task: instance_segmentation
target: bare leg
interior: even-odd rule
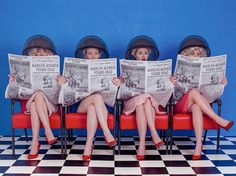
[[[87,107],[92,104],[96,107],[95,108],[98,120],[101,127],[103,131],[104,135],[108,142],[115,140],[111,133],[109,129],[107,124],[108,112],[102,97],[100,94],[94,94],[84,99],[81,103],[77,111],[78,113],[82,113],[87,112]]]
[[[212,109],[207,101],[197,90],[194,89],[189,92],[188,108],[190,111],[191,105],[195,103],[195,104],[199,105],[199,106],[204,113],[206,114],[220,125],[222,126],[226,126],[229,122],[229,121],[217,115]]]
[[[39,138],[39,136],[40,122],[36,109],[35,102],[32,102],[32,103],[30,107],[31,117],[31,121],[32,131],[33,137],[32,141],[30,154],[36,154],[38,150]]]
[[[87,111],[87,139],[86,144],[83,155],[90,155],[91,153],[92,148],[93,144],[93,139],[96,132],[96,130],[98,125],[98,121],[96,115],[97,117],[96,113],[95,106],[91,104],[91,105],[88,106]]]
[[[199,155],[201,154],[202,140],[203,121],[203,114],[201,109],[197,104],[193,104],[191,107],[192,115],[193,124],[195,132],[196,140],[196,145],[194,153],[194,155]]]
[[[46,135],[48,140],[50,140],[54,139],[54,136],[51,129],[49,121],[47,106],[43,96],[41,94],[37,94],[35,97],[34,102],[35,100],[36,109],[41,122],[42,122],[43,125],[45,130],[45,135]]]
[[[155,110],[152,106],[150,100],[151,99],[147,99],[145,103],[144,102],[144,107],[147,120],[147,123],[151,133],[152,139],[155,144],[159,142],[160,140],[161,142],[161,140],[156,130],[155,125]]]
[[[145,153],[145,142],[147,127],[147,122],[144,108],[143,104],[136,106],[136,119],[139,135],[139,140],[140,138],[139,144],[138,155],[144,155]]]

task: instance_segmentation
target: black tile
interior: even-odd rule
[[[164,167],[159,167],[155,168],[149,167],[146,168],[142,167],[141,170],[142,174],[168,174],[168,172],[166,168]]]
[[[178,150],[172,150],[172,155],[181,155],[182,153]],[[161,155],[165,155],[166,154],[166,150],[158,150]]]
[[[32,174],[14,174],[16,173],[12,174],[8,173],[10,174],[3,174],[3,176],[30,176]]]
[[[214,145],[216,144],[211,141],[205,141],[205,144],[203,141],[203,145]],[[196,142],[197,141],[193,142],[196,143]]]
[[[0,141],[0,145],[11,145],[12,143],[12,141]]]
[[[221,174],[221,172],[215,167],[192,167],[192,168],[196,174]]]
[[[236,149],[236,145],[220,145],[220,149]]]
[[[8,154],[1,154],[0,156],[0,160],[12,160],[17,159],[22,155],[16,154],[17,155]]]
[[[5,173],[10,167],[11,166],[0,166],[0,173]]]
[[[173,137],[173,141],[190,141],[192,140],[188,137]]]
[[[217,141],[217,137],[206,137],[212,141]],[[229,141],[224,137],[220,137],[220,141]]]
[[[21,137],[16,141],[26,141],[26,137]],[[28,137],[28,141],[32,141],[32,137]]]
[[[60,173],[62,167],[36,167],[34,171],[32,172],[35,173]]]
[[[112,155],[92,155],[92,160],[104,160],[113,161],[114,160],[114,156]]]
[[[69,153],[70,154],[83,154],[83,150],[81,149],[71,149]]]
[[[114,168],[112,167],[113,168],[109,167],[89,167],[88,170],[87,174],[114,174]]]
[[[64,166],[89,166],[89,161],[74,160],[66,160],[64,164]]]
[[[121,141],[121,144],[122,146],[127,145],[135,145],[134,141]]]
[[[59,154],[46,154],[43,158],[43,160],[64,160],[64,158],[61,158],[63,157]]]
[[[190,167],[190,166],[187,161],[164,161],[166,167]]]
[[[115,161],[115,167],[139,167],[140,165],[139,166],[139,161]]]
[[[143,160],[162,160],[160,155],[145,155],[145,159]]]
[[[114,149],[110,147],[106,144],[104,145],[96,145],[95,144],[94,149],[105,150],[112,150]]]
[[[183,174],[170,174],[170,176],[183,176]],[[198,176],[195,174],[187,174],[185,175],[184,173],[184,176]]]
[[[179,148],[177,149],[182,149],[180,150],[185,149],[189,149],[187,150],[195,149],[195,145],[175,145]]]
[[[120,153],[120,155],[136,155],[137,154],[136,150],[121,150]]]
[[[46,154],[48,151],[48,149],[40,149],[39,152],[39,154]],[[30,149],[28,149],[23,153],[25,154],[29,154],[30,153]]]
[[[216,166],[236,166],[236,162],[232,160],[216,160],[214,161],[210,161]]]
[[[75,141],[74,144],[77,145],[85,145],[86,143],[86,141]]]
[[[15,145],[15,149],[28,149],[30,146],[31,145]],[[12,149],[12,145],[7,148],[8,149]]]
[[[41,160],[18,160],[12,165],[15,166],[37,166],[40,161]]]
[[[192,157],[192,155],[185,155],[183,156],[187,159],[185,160],[193,160]],[[205,155],[201,155],[201,160],[209,160]]]
[[[203,148],[202,152],[205,154],[225,154],[222,150],[219,150],[218,153],[217,152],[217,150],[204,150]]]
[[[229,156],[234,160],[236,160],[236,154],[230,154],[227,156]]]

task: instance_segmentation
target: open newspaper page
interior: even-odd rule
[[[170,97],[173,92],[173,86],[169,79],[171,75],[171,64],[172,64],[171,60],[159,61],[137,61],[121,59],[120,61],[121,75],[124,79],[124,83],[120,86],[119,98],[122,99],[128,99],[137,95],[145,93],[149,93],[155,98],[158,103],[164,107],[165,107]]]
[[[182,55],[178,55],[177,60],[175,71],[175,73],[174,73],[177,78],[177,84],[175,87],[174,95],[174,99],[177,100],[181,98],[186,92],[192,89],[198,89],[203,96],[210,102],[214,101],[214,100],[222,94],[224,89],[224,85],[220,83],[225,75],[226,63],[226,55],[221,56],[209,57],[203,57],[201,58],[184,56]]]
[[[59,89],[56,81],[56,77],[59,73],[59,67],[60,69],[59,60],[59,56],[25,56],[8,54],[8,59],[9,57],[10,74],[14,76],[15,80],[7,86],[5,94],[6,98],[29,99],[32,94],[36,91],[41,91],[45,93],[45,94],[52,103],[57,103],[58,99],[58,91],[55,91]]]
[[[30,97],[33,93],[31,81],[30,64],[30,58],[26,56],[22,56],[9,54],[8,57],[9,64],[10,70],[10,74],[13,75],[14,75],[15,81],[12,81],[14,82],[8,84],[5,94],[6,99],[7,98],[26,99],[30,98]]]
[[[109,106],[113,107],[115,103],[117,91],[117,87],[112,83],[113,78],[116,77],[117,77],[117,61],[116,57],[111,59],[91,60],[90,61],[90,84],[91,86],[90,91],[92,92],[96,92],[102,95],[105,103],[106,104]]]
[[[175,86],[174,95],[174,99],[177,100],[181,98],[185,93],[191,89],[196,88],[198,89],[200,85],[201,69],[201,65],[202,61],[200,58],[183,56],[184,55],[178,55],[174,74],[177,78],[177,85]]]
[[[146,68],[147,62],[143,61],[137,61],[121,59],[120,62],[120,73],[124,80],[124,83],[120,85],[119,98],[122,99],[128,99],[134,96],[145,93],[146,80],[145,78],[146,72]]]
[[[115,101],[116,97],[117,88],[113,85],[112,80],[117,74],[116,62],[117,62],[115,58],[111,59],[91,60],[82,59],[76,58],[68,58],[68,57],[64,59],[64,64],[63,75],[67,78],[67,82],[63,85],[60,93],[59,102],[64,106],[70,105],[80,101],[82,99],[96,92],[103,96],[105,103],[110,106],[114,106]]]
[[[222,56],[208,57],[204,58],[203,60],[202,69],[202,73],[200,91],[203,96],[210,102],[212,102],[216,99],[223,94],[224,89],[224,85],[221,83],[224,77],[225,77],[226,65],[226,55],[220,55]]]
[[[174,87],[170,80],[170,79],[172,72],[172,60],[170,59],[162,61],[148,61],[147,70],[147,82],[146,88],[147,86],[146,92],[151,93],[153,97],[157,100],[158,103],[164,107],[166,106],[173,92]]]
[[[58,86],[56,78],[58,77],[56,76],[60,74],[60,61],[59,56],[53,56],[28,56],[32,58],[31,59],[30,65],[31,75],[32,89],[35,91],[42,91],[53,104],[57,104],[58,103],[58,99],[60,87]]]

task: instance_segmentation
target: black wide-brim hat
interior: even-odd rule
[[[46,36],[39,34],[40,35],[35,35],[31,37],[25,42],[22,53],[24,55],[28,55],[28,54],[30,50],[30,49],[35,48],[40,48],[47,49],[53,52],[54,56],[55,55],[57,54],[54,43],[53,43],[51,39]]]
[[[83,38],[79,41],[79,42],[76,47],[75,53],[75,57],[78,58],[83,58],[84,56],[83,50],[87,48],[95,48],[99,50],[101,55],[100,54],[100,58],[109,58],[109,55],[106,43],[99,37],[97,36],[87,36]]]
[[[126,53],[126,59],[130,59],[135,60],[135,58],[132,54],[132,50],[135,49],[142,48],[146,48],[150,49],[151,53],[149,55],[149,60],[157,60],[157,59],[159,56],[159,51],[155,41],[150,37],[145,35],[140,35],[135,37],[129,42]]]
[[[196,35],[191,35],[183,39],[181,43],[179,48],[178,53],[179,54],[184,50],[190,47],[201,47],[205,49],[207,53],[208,58],[211,54],[210,48],[208,43],[203,37]]]

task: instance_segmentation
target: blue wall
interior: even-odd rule
[[[0,0],[0,73],[1,79],[0,94],[0,134],[11,134],[10,107],[10,101],[4,98],[4,93],[8,80],[8,76],[9,70],[8,65],[7,54],[10,53],[20,54],[25,40],[30,36],[36,34],[44,34],[50,37],[55,42],[58,52],[62,58],[65,56],[73,56],[74,50],[77,43],[82,37],[92,34],[102,37],[107,43],[111,56],[120,58],[124,57],[124,51],[130,39],[135,36],[141,34],[149,35],[155,39],[160,49],[160,59],[172,58],[175,59],[178,46],[181,40],[186,36],[192,34],[196,34],[204,36],[208,41],[211,47],[213,55],[224,54],[228,54],[227,71],[227,75],[229,83],[222,97],[223,103],[223,116],[229,119],[235,119],[236,113],[235,106],[236,92],[235,94],[236,79],[235,75],[236,55],[235,43],[236,39],[236,12],[235,14],[236,1],[232,0],[223,1],[211,0],[200,0],[196,1],[188,0],[175,1],[167,0],[121,0],[117,1],[105,0],[47,0]],[[223,131],[223,135],[236,135],[236,124],[229,133]]]

